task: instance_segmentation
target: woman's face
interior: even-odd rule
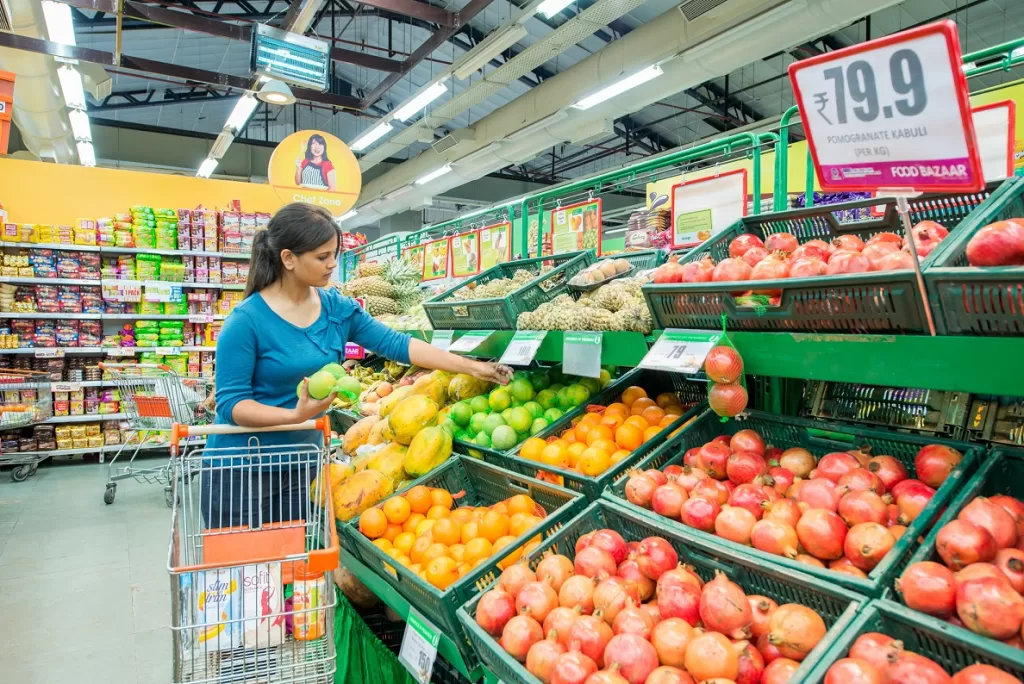
[[[325,146],[318,140],[311,140],[310,147],[311,151],[314,156],[323,156]]]
[[[289,252],[290,259],[286,260],[293,275],[303,284],[315,287],[324,287],[329,284],[337,265],[336,255],[338,246],[338,239],[335,237],[325,243],[308,252],[298,255]]]

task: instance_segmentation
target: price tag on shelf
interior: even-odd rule
[[[181,302],[183,294],[182,285],[178,284],[160,281],[146,281],[144,284],[144,300],[148,302],[169,302],[174,303]]]
[[[719,332],[695,330],[666,329],[640,363],[638,367],[688,374],[696,373],[702,368],[705,358],[712,348],[718,344],[723,334]]]
[[[399,655],[399,660],[420,684],[427,684],[430,680],[435,659],[441,631],[410,606]]]
[[[211,314],[188,314],[188,321],[191,323],[196,323],[200,324],[207,323],[212,323],[214,320],[214,316]]]
[[[435,330],[432,335],[431,341],[431,345],[444,351],[448,351],[451,345],[454,332],[453,330]]]
[[[155,352],[158,355],[178,355],[181,351],[179,347],[156,347]]]
[[[118,280],[101,280],[101,287],[102,296],[104,300],[126,302],[140,302],[142,299],[142,284],[140,281]]]
[[[51,392],[74,392],[82,389],[82,383],[78,382],[57,382],[55,383],[51,383]]]
[[[595,378],[600,378],[603,332],[568,332],[563,332],[563,370],[564,374]]]
[[[108,356],[115,357],[133,357],[136,353],[134,347],[119,347],[115,348],[106,349]]]
[[[35,350],[34,354],[35,358],[41,358],[45,359],[54,358],[63,358],[65,355],[65,350],[61,348],[40,348]]]
[[[970,192],[981,189],[984,182],[980,158],[976,145],[966,82],[963,72],[956,23],[946,20],[790,64],[789,74],[822,189],[829,191],[881,191],[904,194],[927,191]]]
[[[499,360],[501,364],[521,366],[528,366],[533,360],[540,346],[547,335],[547,331],[516,331],[512,339]]]
[[[485,340],[491,336],[494,331],[490,330],[481,330],[479,331],[468,331],[461,337],[450,345],[448,351],[455,353],[468,353],[473,351],[482,344]]]

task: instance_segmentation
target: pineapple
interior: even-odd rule
[[[356,271],[357,278],[358,277],[383,276],[387,266],[379,263],[363,262],[358,265]]]
[[[349,288],[355,296],[369,296],[394,299],[395,293],[393,285],[380,276],[371,276],[357,279],[349,282]]]
[[[385,266],[381,275],[389,282],[393,285],[397,286],[401,283],[408,282],[418,284],[421,277],[420,273],[416,271],[408,261],[404,259],[396,259],[388,262]]]
[[[365,296],[366,304],[366,309],[371,316],[379,316],[389,314],[396,315],[400,313],[397,303],[393,299],[370,295]]]

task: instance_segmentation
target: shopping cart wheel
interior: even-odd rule
[[[164,489],[165,503],[168,508],[173,508],[175,503],[174,497],[170,486],[166,486]]]
[[[107,487],[104,493],[103,498],[105,504],[109,505],[113,503],[115,498],[116,490],[116,483],[108,483]]]
[[[23,482],[35,472],[31,465],[21,465],[14,468],[11,473],[11,477],[14,482]]]

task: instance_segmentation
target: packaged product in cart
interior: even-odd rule
[[[326,611],[322,609],[328,602],[326,598],[327,592],[327,579],[324,573],[309,572],[305,565],[297,565],[294,571],[293,599],[293,635],[296,640],[315,640],[324,635],[326,627]]]
[[[283,588],[281,582],[281,567],[279,563],[247,565],[242,568],[243,598],[243,615],[247,618],[244,623],[243,638],[245,646],[275,646],[284,642],[285,618],[283,611]]]
[[[194,620],[187,621],[188,615],[183,615],[183,624],[195,624],[195,642],[205,652],[211,649],[222,650],[236,648],[242,645],[242,623],[234,621],[242,617],[240,569],[232,568],[181,574],[181,581],[184,595],[193,597],[188,606],[194,612]]]

